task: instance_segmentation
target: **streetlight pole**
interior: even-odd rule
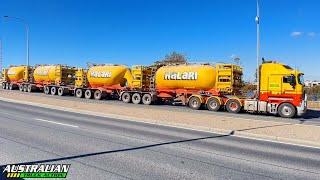
[[[24,19],[19,18],[10,16],[3,16],[4,18],[9,19],[14,19],[18,21],[23,23],[25,27],[26,35],[26,52],[27,50],[26,54],[27,68],[29,67],[29,26]]]
[[[257,98],[259,98],[260,94],[260,69],[259,71],[260,67],[260,13],[259,0],[256,1],[257,5],[257,14],[255,19],[256,23],[257,33],[257,43],[256,41],[257,45],[256,50],[257,55],[256,59],[257,63],[257,72],[256,70],[257,76]]]
[[[0,69],[1,79],[2,77],[2,66],[3,64],[2,61],[3,63],[2,58],[2,40],[0,37]]]

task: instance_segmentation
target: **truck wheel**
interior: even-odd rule
[[[10,83],[9,86],[9,90],[13,90],[13,84]]]
[[[58,90],[58,95],[60,96],[64,96],[64,91],[65,91],[63,87],[59,87]]]
[[[55,87],[51,87],[51,92],[50,90],[51,94],[52,95],[56,95],[57,93],[57,88]]]
[[[75,93],[76,97],[81,98],[83,97],[83,90],[81,89],[76,89]]]
[[[48,95],[50,92],[50,87],[49,86],[45,86],[44,89],[44,93]]]
[[[201,101],[199,97],[194,96],[189,99],[189,103],[188,103],[190,108],[193,109],[197,110],[200,109],[201,105]]]
[[[219,110],[221,106],[220,101],[216,98],[213,97],[211,98],[207,101],[207,106],[208,110],[213,111],[217,111]]]
[[[99,100],[101,100],[102,96],[102,92],[100,90],[96,90],[94,93],[94,99]]]
[[[131,97],[130,93],[126,92],[124,92],[121,97],[122,101],[126,103],[130,103],[131,101]]]
[[[33,89],[32,85],[28,85],[27,90],[30,94],[32,91],[32,87]]]
[[[149,94],[144,94],[142,97],[142,103],[146,105],[150,105],[152,102],[152,96]]]
[[[28,91],[28,85],[23,85],[23,91],[26,92]]]
[[[91,99],[92,98],[92,94],[91,89],[90,91],[89,89],[85,91],[85,98],[87,99]]]
[[[296,110],[294,106],[292,104],[288,103],[285,103],[281,104],[278,108],[278,113],[281,117],[286,118],[291,118],[295,116],[296,114]]]
[[[6,89],[6,83],[4,81],[2,84],[2,89]]]
[[[23,85],[21,83],[19,86],[19,91],[21,91],[22,93],[23,89]]]
[[[241,105],[239,101],[234,99],[230,99],[226,104],[226,108],[228,112],[232,113],[236,113],[240,112],[241,108]]]
[[[132,102],[135,104],[139,104],[141,101],[141,97],[139,93],[134,93],[132,96]]]

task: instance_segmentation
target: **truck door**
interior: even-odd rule
[[[280,81],[282,81],[282,77],[278,75],[270,75],[268,78],[268,91],[272,94],[281,94],[281,86],[282,82]]]
[[[296,83],[295,76],[293,75],[284,75],[282,79],[282,94],[295,94],[295,89]]]

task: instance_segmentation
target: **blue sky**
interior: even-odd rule
[[[256,43],[256,25],[254,21],[256,10],[255,0],[132,0],[85,0],[1,0],[0,9],[0,16],[6,15],[24,18],[30,26],[30,64],[50,64],[59,63],[85,67],[87,62],[101,63],[136,64],[149,64],[164,57],[168,53],[174,51],[183,53],[193,62],[231,62],[231,56],[235,55],[241,57],[241,63],[245,70],[245,79],[253,79],[255,69]],[[261,0],[261,53],[263,57],[284,62],[305,72],[307,79],[320,79],[320,0]],[[4,65],[25,63],[25,32],[22,24],[13,20],[2,20],[0,24],[0,34],[3,44],[3,57]]]

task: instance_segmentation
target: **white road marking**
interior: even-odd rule
[[[79,126],[68,124],[58,122],[54,121],[44,120],[46,119],[35,118],[35,120],[40,121],[46,122],[50,123],[55,124],[66,126],[77,128],[79,128]]]

